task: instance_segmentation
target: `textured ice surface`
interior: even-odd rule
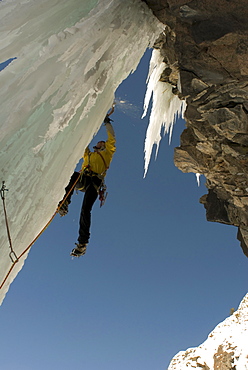
[[[63,194],[63,190],[74,168],[85,148],[99,128],[106,113],[112,104],[116,88],[137,66],[147,47],[152,45],[162,30],[162,26],[145,4],[139,0],[72,0],[68,1],[62,0],[2,0],[0,4],[1,19],[0,28],[1,45],[0,49],[1,63],[13,58],[17,58],[0,72],[1,95],[0,104],[0,138],[1,142],[0,153],[1,181],[5,181],[9,190],[6,196],[6,202],[13,245],[16,254],[20,255],[50,218]],[[9,257],[9,248],[3,214],[0,219],[2,232],[0,238],[0,280],[3,280],[12,263]],[[1,302],[11,282],[22,267],[26,253],[15,266],[0,293]]]

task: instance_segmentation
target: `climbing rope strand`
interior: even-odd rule
[[[31,247],[40,236],[46,229],[50,224],[60,209],[71,192],[72,192],[76,185],[77,181],[78,181],[81,174],[80,172],[79,175],[76,180],[75,182],[62,201],[60,205],[59,205],[54,213],[50,219],[47,223],[37,235],[33,240],[22,253],[18,256],[17,257],[15,253],[16,259],[15,261],[10,257],[12,261],[12,264],[9,270],[3,280],[0,286],[0,289],[2,289],[15,265],[19,260]],[[2,188],[1,190],[1,198],[2,196]]]
[[[4,212],[5,222],[7,233],[8,238],[9,242],[10,251],[9,256],[13,263],[17,260],[18,260],[17,256],[14,250],[13,251],[12,243],[9,226],[8,221],[6,206],[5,199],[5,191],[9,191],[8,190],[7,188],[6,190],[5,181],[2,181],[1,196],[2,199]]]
[[[9,243],[10,251],[9,256],[13,263],[18,261],[18,258],[12,246],[12,242],[10,232],[8,221],[6,208],[5,201],[3,198],[3,204],[5,219],[6,227]]]

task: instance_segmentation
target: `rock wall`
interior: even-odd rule
[[[248,258],[248,116],[248,11],[247,0],[145,0],[160,21],[167,25],[166,31],[156,43],[154,47],[159,48],[168,66],[162,74],[161,79],[174,84],[174,93],[187,100],[187,109],[185,115],[187,129],[182,133],[180,147],[175,148],[174,162],[177,167],[184,172],[200,173],[206,177],[206,185],[208,189],[208,194],[202,196],[200,201],[205,207],[207,220],[237,226],[239,239],[244,253]]]

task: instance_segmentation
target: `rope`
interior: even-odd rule
[[[5,201],[5,191],[9,191],[8,190],[7,188],[6,190],[5,181],[2,181],[2,188],[0,189],[2,201],[3,201],[3,205],[5,221],[7,233],[8,238],[9,242],[10,251],[9,256],[13,263],[17,260],[18,260],[17,256],[13,249],[12,244],[12,243],[9,226],[8,222],[6,206]]]
[[[50,224],[62,206],[69,195],[73,190],[74,189],[76,184],[79,179],[80,175],[80,172],[79,175],[76,180],[75,182],[62,201],[60,205],[59,205],[54,213],[50,219],[33,240],[22,253],[18,256],[17,257],[14,251],[13,252],[12,246],[9,229],[7,226],[8,234],[8,235],[10,242],[11,249],[10,256],[13,253],[16,259],[14,261],[11,256],[10,257],[12,261],[12,264],[9,270],[3,280],[0,286],[0,289],[2,289],[15,265],[20,259],[31,247],[46,229]],[[6,188],[5,190],[4,180],[3,183],[4,189],[2,186],[1,193],[2,200],[4,197],[4,195],[2,197],[2,193],[4,194],[4,191],[8,190]]]

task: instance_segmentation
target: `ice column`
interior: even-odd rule
[[[177,95],[173,94],[172,90],[173,86],[168,83],[160,81],[161,74],[166,67],[159,50],[154,49],[152,54],[147,81],[147,89],[144,101],[144,112],[142,118],[147,114],[149,103],[152,96],[152,107],[145,142],[145,168],[144,177],[147,173],[152,151],[153,145],[156,144],[156,157],[157,155],[161,138],[161,130],[164,129],[164,135],[169,132],[169,141],[170,143],[174,123],[178,117],[182,115],[185,108],[185,102],[179,99]]]

